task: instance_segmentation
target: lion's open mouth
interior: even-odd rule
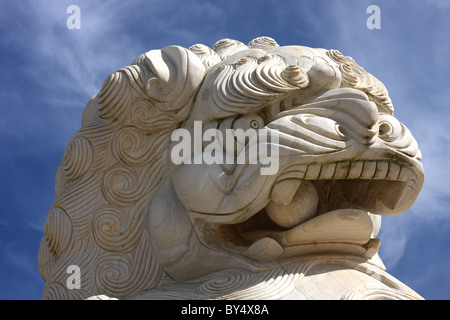
[[[247,247],[264,238],[270,238],[276,240],[282,247],[291,246],[314,242],[346,242],[363,244],[369,240],[372,234],[372,225],[369,214],[384,214],[388,211],[403,210],[403,199],[409,199],[416,190],[417,176],[408,166],[386,161],[373,161],[356,161],[350,165],[345,162],[321,165],[321,174],[315,179],[301,180],[300,185],[306,183],[313,187],[312,192],[317,192],[317,203],[314,207],[314,211],[306,221],[300,221],[297,225],[281,226],[276,217],[269,217],[268,208],[272,203],[246,221],[236,224],[222,225],[217,229],[216,236],[222,240],[229,242],[236,246]],[[328,170],[334,177],[327,176],[324,169],[334,166],[335,170]],[[285,207],[286,209],[295,204],[296,196]],[[278,205],[278,214],[283,215],[283,205]],[[347,227],[343,230],[339,220],[345,220]],[[342,238],[343,233],[348,234]],[[354,228],[359,230],[350,230]]]

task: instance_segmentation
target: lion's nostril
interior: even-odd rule
[[[392,131],[392,127],[386,122],[379,124],[379,136],[382,137],[386,136],[387,135]]]

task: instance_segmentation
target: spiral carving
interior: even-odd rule
[[[152,249],[147,244],[149,240],[144,240],[139,243],[137,250],[139,256],[135,257],[122,253],[104,253],[97,258],[95,266],[95,275],[96,282],[99,292],[119,298],[123,298],[135,292],[138,292],[152,287],[160,280],[162,275],[157,262],[155,258],[152,254]]]
[[[130,107],[130,117],[133,124],[134,125],[145,133],[150,134],[156,133],[170,128],[174,128],[177,126],[179,119],[177,119],[173,116],[169,114],[159,111],[149,100],[140,99]]]
[[[369,97],[373,101],[382,109],[389,114],[393,114],[393,106],[385,86],[380,81],[370,74],[357,64],[355,62],[351,57],[347,57],[337,50],[330,50],[326,51],[326,55],[338,64],[340,70],[342,75],[342,85],[363,90]]]
[[[127,255],[121,254],[111,254],[107,253],[102,256],[98,260],[95,272],[96,274],[97,285],[100,291],[106,293],[110,293],[114,292],[115,295],[119,296],[126,292],[130,285],[128,282],[132,268],[132,260]]]
[[[63,191],[66,185],[66,181],[64,172],[63,167],[63,165],[59,165],[57,171],[55,175],[55,184],[54,188],[55,192],[55,196],[58,197]]]
[[[272,299],[277,299],[293,291],[297,284],[303,279],[304,275],[317,265],[320,264],[320,260],[313,260],[302,263],[289,265],[285,265],[283,269],[276,269],[259,272],[254,272],[243,269],[234,269],[220,272],[212,275],[212,278],[206,279],[198,286],[196,293],[200,297],[205,298],[205,295],[211,298],[247,300]]]
[[[304,88],[308,86],[309,84],[309,79],[307,75],[301,67],[297,65],[290,65],[286,67],[286,69],[282,71],[281,76],[282,78],[292,85],[300,88]]]
[[[237,289],[241,290],[250,286],[258,282],[259,278],[258,276],[251,272],[246,270],[241,270],[235,269],[225,273],[221,273],[218,277],[205,282],[202,285],[198,287],[197,292],[199,294],[215,295],[220,294],[224,294],[235,291]]]
[[[248,47],[255,48],[262,48],[279,47],[278,43],[272,38],[268,37],[258,37],[249,42]]]
[[[116,158],[124,163],[133,164],[138,161],[135,159],[139,156],[136,155],[143,143],[144,137],[141,131],[133,127],[126,127],[117,132],[113,138],[112,147],[113,153]]]
[[[131,205],[144,198],[144,196],[149,196],[152,191],[165,175],[165,167],[163,162],[158,160],[158,154],[153,156],[155,157],[155,162],[148,166],[143,168],[138,175],[132,167],[119,165],[113,167],[104,175],[102,183],[102,191],[104,196],[110,203],[121,207],[125,207]]]
[[[248,47],[241,42],[236,40],[226,38],[218,41],[213,45],[212,49],[223,59],[233,54],[238,51],[247,49]]]
[[[234,64],[220,65],[215,72],[217,75],[212,93],[214,101],[219,108],[231,112],[237,112],[244,107],[248,110],[252,107],[258,107],[270,100],[282,95],[309,86],[309,78],[300,66],[290,66],[286,67],[284,60],[280,57],[275,55],[266,55],[259,59],[250,57],[238,60]],[[241,64],[245,64],[246,68],[240,68]]]
[[[259,91],[264,92],[265,95],[276,93],[280,93],[289,92],[295,90],[300,88],[295,85],[295,80],[292,85],[290,82],[293,78],[301,73],[301,67],[295,68],[295,72],[292,67],[288,67],[286,71],[286,66],[284,60],[277,56],[268,56],[271,58],[267,58],[261,61],[255,71],[255,75],[259,82],[263,83],[263,88],[260,88]]]
[[[159,125],[155,118],[157,115],[157,111],[154,105],[149,101],[141,99],[132,105],[130,111],[130,117],[133,124],[144,132],[149,133],[155,132],[159,129],[154,127],[155,125]]]
[[[141,131],[134,127],[125,127],[118,131],[112,139],[112,150],[116,159],[125,164],[132,165],[140,165],[153,164],[162,151],[162,148],[166,145],[167,135],[155,135],[145,136]]]
[[[105,81],[99,94],[99,114],[102,118],[114,120],[121,119],[125,112],[124,112],[128,107],[129,103],[130,89],[129,82],[125,73],[119,70],[110,75]]]
[[[196,54],[200,59],[207,70],[221,61],[220,57],[217,53],[207,46],[202,44],[197,44],[192,46],[188,49],[190,50]]]
[[[86,299],[89,295],[89,293],[82,289],[72,290],[68,290],[65,285],[58,282],[54,282],[49,285],[45,291],[45,293],[42,298],[44,300],[79,300]]]
[[[94,235],[97,244],[105,250],[115,252],[121,251],[126,253],[136,246],[142,228],[138,227],[143,224],[134,223],[125,210],[113,207],[106,207],[97,212],[93,220],[93,224],[92,228]]]
[[[86,126],[90,125],[95,122],[95,121],[98,117],[98,95],[95,95],[90,99],[85,108],[82,115],[82,121],[81,119],[82,126]]]
[[[44,235],[47,242],[47,245],[50,251],[56,259],[66,250],[72,236],[72,225],[71,221],[69,217],[63,208],[59,207],[54,207],[50,212],[48,216],[47,220],[44,226]]]
[[[361,286],[350,290],[340,299],[343,300],[421,300],[423,299],[419,296],[412,293],[404,292],[393,288]]]
[[[347,59],[339,50],[331,49],[327,51],[327,55],[336,62],[339,63],[344,63],[348,60]]]
[[[66,287],[59,283],[55,282],[49,285],[45,291],[45,293],[42,298],[44,300],[59,300],[57,299],[64,300],[68,300],[69,298],[68,289],[67,291]]]
[[[353,87],[357,87],[359,83],[359,79],[358,76],[353,70],[350,64],[346,63],[344,63],[339,66],[339,70],[341,71],[343,81],[349,84]]]
[[[136,172],[132,168],[125,166],[116,166],[111,169],[105,174],[102,187],[103,193],[105,197],[109,202],[123,207],[128,205],[134,202],[142,196],[138,184]]]
[[[41,241],[39,249],[38,260],[39,271],[40,271],[42,278],[46,281],[48,278],[55,264],[55,261],[53,256],[48,247],[45,237],[41,240]]]
[[[88,171],[91,166],[94,153],[93,148],[89,140],[83,137],[79,136],[73,139],[69,144],[66,149],[63,156],[63,170],[65,175],[68,180],[74,180],[82,176]]]
[[[148,100],[141,99],[135,103],[131,107],[130,112],[130,116],[133,123],[134,124],[141,129],[145,130],[153,124],[154,124],[153,118],[156,116],[156,109],[154,105]]]

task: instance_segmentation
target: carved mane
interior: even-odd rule
[[[161,181],[166,178],[168,162],[168,148],[171,133],[189,115],[192,99],[203,77],[204,70],[200,64],[192,61],[196,56],[184,48],[172,46],[161,50],[154,50],[140,56],[129,66],[116,71],[106,79],[100,92],[89,101],[83,114],[81,128],[68,143],[56,175],[55,184],[56,199],[48,215],[39,252],[38,263],[41,274],[46,282],[43,298],[53,299],[84,298],[97,294],[113,294],[118,297],[154,287],[161,279],[162,273],[148,234],[145,217],[148,204]],[[81,290],[68,291],[66,285],[68,265],[78,265],[82,271]],[[192,74],[187,82],[186,73]]]

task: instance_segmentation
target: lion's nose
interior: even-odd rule
[[[287,112],[290,113],[309,113],[335,121],[342,136],[355,140],[364,145],[370,145],[376,141],[379,129],[378,121],[379,116],[378,107],[374,102],[370,101],[367,95],[363,92],[359,90],[351,88],[338,88],[329,90],[318,96],[312,99],[307,103]],[[286,114],[286,112],[279,115]]]
[[[379,115],[377,105],[369,99],[365,93],[359,90],[350,88],[339,88],[328,90],[320,95],[310,99],[305,103],[281,112],[274,117],[270,122],[272,127],[280,126],[284,127],[283,121],[277,121],[280,119],[291,116],[292,120],[299,125],[311,129],[312,132],[335,141],[336,143],[348,140],[354,140],[365,145],[371,145],[377,140],[379,129]],[[289,124],[285,129],[294,135]],[[319,121],[313,119],[323,119]],[[301,139],[305,139],[304,134]],[[320,138],[316,142],[323,140]]]
[[[351,98],[343,98],[337,100],[337,104],[335,108],[340,110],[341,114],[337,120],[339,124],[339,129],[345,136],[350,137],[365,145],[373,144],[376,140],[379,132],[378,117],[378,108],[374,102]]]

